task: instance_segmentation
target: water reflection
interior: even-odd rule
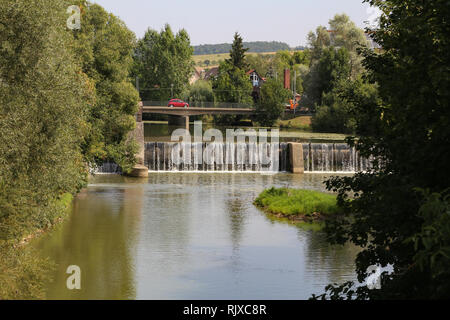
[[[81,193],[75,200],[73,204],[73,213],[68,222],[43,239],[37,244],[38,248],[57,262],[58,267],[54,275],[54,281],[48,287],[48,298],[81,299],[132,299],[136,298],[135,277],[135,260],[136,240],[139,236],[139,226],[141,222],[141,216],[143,200],[143,186],[138,184],[111,184],[97,186],[93,184],[88,190]],[[82,280],[82,289],[78,291],[68,291],[65,285],[67,277],[66,270],[69,265],[77,265],[81,268]]]
[[[55,281],[48,286],[48,297],[62,299],[286,299],[306,299],[313,293],[320,293],[328,282],[340,282],[354,278],[353,261],[356,250],[350,247],[336,248],[326,244],[323,234],[302,230],[290,225],[272,221],[252,205],[254,198],[265,188],[272,186],[287,186],[323,190],[323,175],[281,175],[198,173],[155,173],[143,181],[130,180],[119,176],[98,176],[92,179],[89,188],[75,199],[72,217],[60,228],[36,244],[44,256],[48,256],[60,265],[55,274]],[[66,267],[73,264],[80,265],[82,272],[82,290],[77,293],[66,289]]]

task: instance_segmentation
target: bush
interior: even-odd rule
[[[263,208],[270,213],[275,214],[281,214],[285,216],[299,215],[308,216],[318,213],[323,216],[336,213],[340,210],[337,206],[336,200],[336,196],[311,190],[292,189],[284,188],[278,189],[273,187],[264,191],[258,196],[254,202],[256,206]]]
[[[282,84],[274,79],[270,79],[265,82],[261,88],[260,100],[256,106],[256,113],[255,118],[257,122],[264,126],[273,126],[276,121],[280,118],[283,113],[284,109],[284,103],[288,100],[290,96],[290,92],[284,88]]]
[[[378,104],[378,94],[376,86],[368,83],[361,79],[353,81],[340,81],[332,91],[323,94],[322,101],[322,105],[316,107],[316,113],[312,119],[312,125],[313,131],[318,132],[355,134],[356,128],[355,109],[357,105]]]

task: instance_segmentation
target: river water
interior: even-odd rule
[[[88,188],[76,197],[69,219],[52,232],[33,243],[42,255],[56,262],[57,267],[53,275],[54,281],[47,286],[47,298],[52,299],[308,299],[313,293],[321,294],[327,284],[355,280],[354,259],[358,249],[352,246],[334,247],[327,244],[323,233],[305,230],[295,226],[270,219],[251,203],[263,189],[272,186],[283,186],[324,190],[323,181],[329,175],[315,174],[294,175],[290,174],[264,175],[256,173],[152,173],[148,179],[138,180],[115,175],[101,175],[91,178]],[[66,268],[74,264],[81,268],[81,290],[68,290]]]

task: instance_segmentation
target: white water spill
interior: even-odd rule
[[[145,165],[149,168],[149,172],[175,172],[196,173],[200,172],[223,173],[245,173],[258,172],[270,174],[289,171],[290,165],[288,143],[236,143],[193,143],[189,144],[165,142],[150,142],[145,144]],[[371,167],[371,159],[362,158],[355,148],[343,143],[304,143],[303,150],[304,171],[311,173],[352,173],[368,171]],[[113,163],[107,163],[93,171],[97,174],[110,173],[121,173],[120,167]]]

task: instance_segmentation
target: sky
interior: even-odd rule
[[[208,0],[161,0],[157,1],[141,0],[92,0],[122,19],[138,38],[142,37],[148,28],[159,30],[168,22],[174,31],[184,28],[189,33],[192,45],[224,43],[231,43],[235,32],[239,32],[246,41],[279,41],[287,43],[291,46],[306,45],[306,39],[308,32],[320,25],[328,26],[328,22],[335,14],[346,13],[361,29],[365,26],[364,21],[370,20],[371,12],[368,4],[358,0]]]

